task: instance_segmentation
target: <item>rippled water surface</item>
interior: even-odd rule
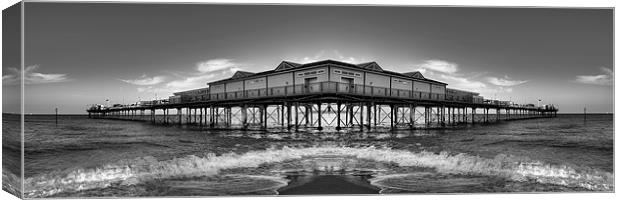
[[[82,116],[62,116],[56,125],[53,116],[26,116],[25,171],[25,193],[26,197],[101,196],[174,196],[324,194],[431,193],[541,192],[590,191],[613,191],[613,115],[590,115],[585,122],[582,115],[560,115],[556,118],[514,121],[485,125],[454,127],[442,130],[414,130],[351,132],[330,132],[302,131],[295,133],[283,131],[212,131],[190,126],[185,127],[154,125],[144,122],[92,119]]]

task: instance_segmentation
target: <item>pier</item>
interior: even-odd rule
[[[513,104],[512,102],[483,99],[477,93],[446,88],[447,84],[425,78],[418,72],[400,73],[384,70],[375,63],[352,64],[329,60],[301,65],[284,61],[274,70],[256,73],[238,71],[231,78],[209,83],[209,87],[200,89],[176,93],[168,99],[140,102],[133,105],[122,105],[110,107],[94,106],[87,109],[89,118],[146,121],[153,123],[168,125],[196,125],[204,128],[223,129],[261,130],[275,128],[290,130],[309,129],[323,130],[327,128],[336,130],[347,129],[370,130],[379,128],[398,129],[440,128],[463,124],[478,124],[512,120],[556,117],[558,109],[552,105],[538,106]]]

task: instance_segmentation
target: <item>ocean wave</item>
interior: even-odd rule
[[[278,189],[288,185],[289,180],[281,176],[265,176],[234,174],[185,178],[176,178],[148,181],[132,185],[123,185],[115,183],[108,187],[77,191],[68,191],[55,194],[50,198],[61,197],[65,198],[67,197],[72,198],[77,197],[81,198],[92,197],[154,197],[171,196],[175,197],[184,196],[210,196],[233,195],[274,195],[278,194]]]
[[[10,172],[6,169],[2,169],[2,189],[8,192],[9,193],[14,195],[20,198],[22,197],[21,188],[21,178],[18,176]]]
[[[160,161],[152,157],[146,157],[121,161],[94,169],[78,169],[67,172],[60,171],[25,179],[25,197],[43,197],[66,191],[77,191],[98,188],[107,187],[112,183],[120,182],[125,185],[133,185],[147,180],[183,177],[193,177],[217,175],[221,170],[245,167],[258,167],[262,164],[279,162],[313,156],[346,156],[383,162],[394,163],[400,166],[408,166],[433,168],[439,173],[496,176],[504,177],[516,181],[535,181],[541,183],[585,188],[589,190],[608,191],[613,191],[613,173],[599,171],[592,169],[578,170],[571,167],[546,164],[541,162],[514,158],[509,156],[501,155],[491,159],[465,154],[451,154],[447,152],[434,153],[425,151],[417,152],[370,147],[360,148],[329,146],[322,146],[302,148],[290,148],[286,146],[278,149],[274,148],[249,152],[242,154],[229,153],[218,156],[212,153],[201,156],[192,155],[180,158]]]
[[[416,173],[402,174],[393,174],[376,176],[375,178],[369,179],[371,185],[376,186],[383,189],[379,193],[392,193],[396,191],[400,191],[425,193],[429,192],[436,193],[457,193],[470,192],[493,191],[497,191],[495,187],[499,181],[505,181],[498,178],[481,176],[466,176],[460,175],[440,174],[429,172],[414,172]]]

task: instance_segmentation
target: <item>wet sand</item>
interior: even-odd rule
[[[358,183],[354,183],[349,180],[352,177],[348,177],[337,175],[323,175],[319,176],[309,177],[310,180],[297,180],[293,179],[289,186],[281,189],[278,191],[280,195],[292,195],[325,194],[378,194],[380,189],[368,184],[363,182],[361,177],[359,177],[360,181],[355,181]],[[301,182],[305,182],[306,183],[297,184]],[[368,185],[361,185],[366,184]]]

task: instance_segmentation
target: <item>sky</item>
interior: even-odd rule
[[[581,113],[586,106],[589,112],[613,112],[613,9],[505,8],[330,6],[176,4],[139,4],[51,3],[29,2],[25,4],[24,51],[25,113],[52,114],[57,107],[61,114],[84,114],[88,104],[104,104],[107,98],[113,103],[133,103],[139,100],[165,98],[177,91],[206,87],[208,82],[230,77],[237,70],[256,72],[273,69],[283,60],[304,63],[327,59],[356,63],[375,61],[384,69],[400,72],[421,71],[425,77],[447,83],[449,88],[474,91],[489,99],[511,100],[516,103],[535,103],[539,98],[542,104],[556,104],[562,113]],[[3,89],[4,93],[19,91],[19,61],[3,61]],[[19,112],[18,105],[3,94],[3,112]]]

